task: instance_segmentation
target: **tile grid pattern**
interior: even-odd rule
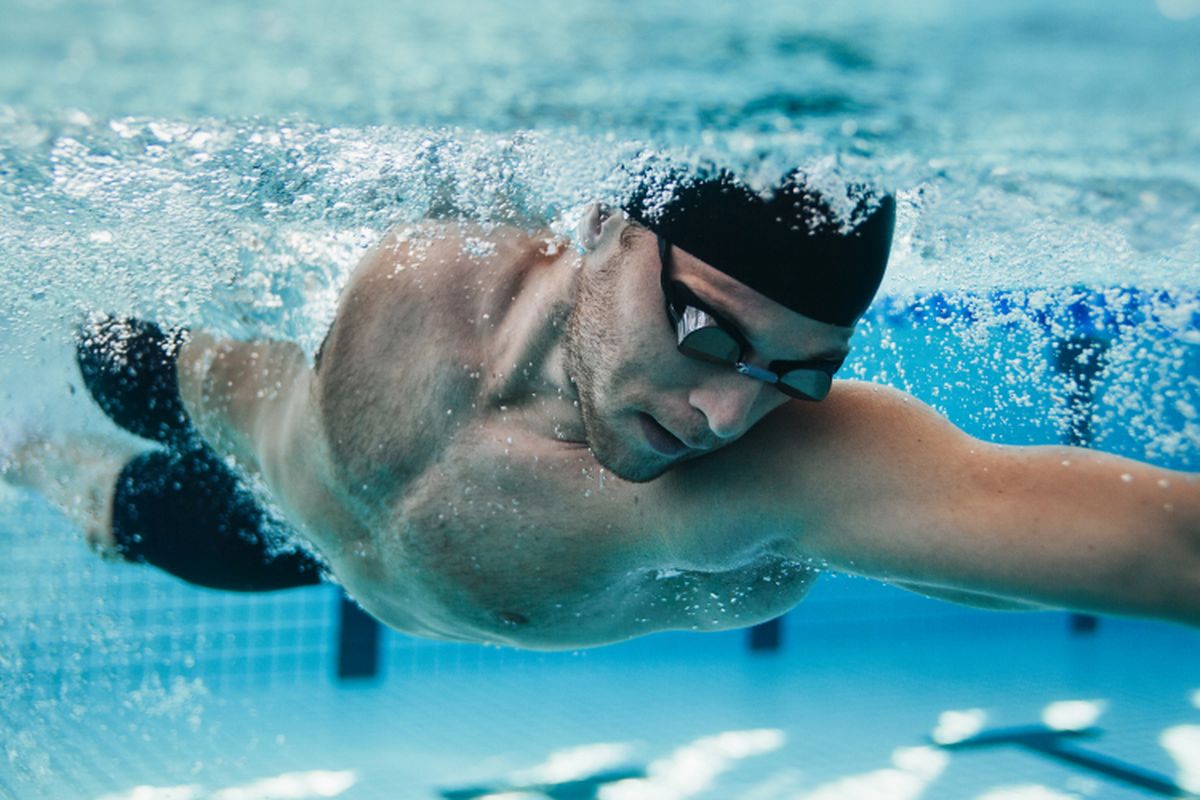
[[[737,650],[729,637],[664,636],[662,641],[577,654],[534,654],[483,648],[418,663],[419,670],[353,689],[318,681],[271,689],[196,687],[186,692],[163,689],[106,698],[81,685],[56,702],[2,715],[8,760],[0,760],[0,797],[97,797],[143,785],[197,784],[211,791],[293,771],[351,770],[357,779],[345,798],[437,798],[439,790],[504,783],[569,747],[625,742],[631,762],[663,775],[688,747],[694,757],[714,734],[765,728],[783,732],[778,748],[757,756],[700,759],[712,772],[712,782],[678,796],[698,800],[840,800],[851,797],[963,800],[1003,787],[1036,784],[1061,796],[1117,800],[1149,797],[1146,793],[1010,747],[954,753],[924,777],[912,760],[913,748],[923,748],[942,711],[980,707],[989,727],[1037,724],[1049,702],[1098,698],[1108,704],[1098,723],[1103,733],[1081,746],[1174,778],[1183,766],[1159,743],[1163,732],[1176,725],[1200,725],[1190,694],[1200,686],[1200,638],[1185,630],[1139,623],[1112,623],[1090,639],[1065,637],[1057,619],[1014,617],[985,631],[961,619],[940,625],[864,623],[820,630],[776,656],[756,657]],[[1191,768],[1200,767],[1200,751],[1189,754]]]

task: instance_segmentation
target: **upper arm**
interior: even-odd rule
[[[915,398],[883,387],[841,382],[824,404],[788,404],[736,444],[689,469],[699,491],[721,484],[722,515],[751,521],[759,535],[794,554],[834,568],[887,580],[1089,610],[1195,619],[1200,612],[1200,592],[1195,592],[1200,491],[1196,478],[1099,453],[1063,447],[1005,447],[974,440]],[[702,536],[730,535],[711,526],[701,526]]]
[[[282,435],[281,430],[294,413],[297,406],[307,402],[308,368],[302,349],[293,342],[277,340],[242,341],[216,338],[198,330],[183,349],[178,360],[179,389],[189,414],[205,439],[221,450],[230,452],[250,464],[258,464],[262,452]]]

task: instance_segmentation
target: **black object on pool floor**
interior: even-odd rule
[[[540,794],[551,800],[596,800],[602,786],[624,780],[642,778],[646,777],[646,770],[638,768],[603,771],[584,778],[556,783],[525,786],[516,786],[500,784],[459,789],[443,789],[439,793],[443,800],[473,800],[501,793],[514,792],[525,794]]]
[[[336,675],[340,679],[371,679],[379,677],[380,648],[380,624],[347,595],[340,597]]]
[[[1057,730],[1041,726],[1029,726],[985,731],[960,741],[951,743],[937,743],[943,750],[967,750],[1009,746],[1016,746],[1053,760],[1059,761],[1109,779],[1142,789],[1154,795],[1176,798],[1197,796],[1187,792],[1170,778],[1122,761],[1075,746],[1071,740],[1094,739],[1102,733],[1099,729],[1089,728],[1078,730]]]

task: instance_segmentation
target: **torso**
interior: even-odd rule
[[[569,397],[547,390],[539,331],[521,323],[532,315],[544,321],[548,335],[566,310],[548,270],[567,269],[547,238],[512,230],[487,232],[453,227],[424,230],[409,238],[390,236],[366,258],[347,287],[311,390],[315,416],[263,472],[290,513],[297,517],[347,588],[367,609],[397,629],[420,635],[542,648],[568,648],[607,643],[665,629],[714,630],[748,625],[780,614],[802,598],[816,575],[750,535],[726,537],[740,545],[684,559],[673,546],[679,531],[671,508],[684,496],[678,471],[646,484],[625,483],[600,467],[583,443],[561,437],[574,410]]]

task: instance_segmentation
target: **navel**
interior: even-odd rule
[[[496,615],[504,625],[514,627],[527,625],[530,621],[525,615],[511,611],[500,611]]]

